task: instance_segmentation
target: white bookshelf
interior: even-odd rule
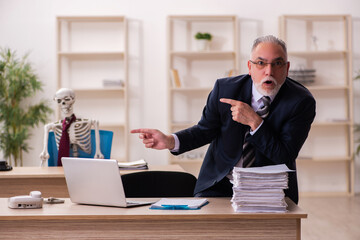
[[[168,74],[168,91],[169,107],[168,124],[170,132],[174,132],[196,124],[200,119],[203,107],[205,106],[207,97],[215,83],[216,79],[225,77],[227,72],[232,70],[235,74],[239,72],[238,37],[238,21],[236,16],[228,15],[214,15],[210,16],[198,15],[184,15],[180,16],[168,16],[167,21],[168,47],[167,51],[168,59],[167,76]],[[169,162],[180,164],[182,167],[196,175],[202,162],[207,146],[176,156],[169,155]],[[211,45],[209,50],[205,51],[198,50],[194,36],[197,32],[209,32],[212,36]],[[178,70],[181,86],[177,87],[172,84],[170,72],[171,68]]]
[[[125,16],[57,16],[57,82],[58,88],[66,87],[74,90],[76,95],[76,101],[74,107],[74,112],[78,117],[89,118],[99,120],[100,125],[100,129],[109,130],[114,132],[111,157],[121,161],[126,161],[128,157],[128,67],[127,41],[128,37],[127,22]],[[110,80],[116,83],[111,86],[104,86],[104,80]],[[59,111],[56,118],[60,117]]]
[[[352,36],[351,17],[347,15],[285,15],[280,17],[280,36],[287,42],[289,59],[291,64],[290,70],[303,67],[316,70],[315,78],[313,83],[304,84],[312,93],[317,103],[316,116],[307,140],[304,145],[297,160],[299,188],[301,195],[352,195],[354,191],[353,127],[352,58]]]

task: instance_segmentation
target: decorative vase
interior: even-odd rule
[[[210,49],[210,45],[211,41],[206,39],[198,39],[197,42],[197,47],[198,51],[209,51]]]

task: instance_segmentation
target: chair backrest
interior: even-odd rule
[[[101,151],[104,156],[105,159],[110,159],[111,151],[113,136],[113,132],[111,131],[103,130],[99,130],[100,138],[100,147]],[[50,156],[48,160],[48,166],[57,166],[58,150],[56,143],[54,132],[50,131],[49,133],[48,142],[48,152]],[[95,137],[95,133],[94,129],[91,129],[91,153],[89,154],[81,150],[79,150],[79,157],[84,158],[93,158],[95,154],[96,146]],[[70,156],[72,155],[72,151],[70,151]]]
[[[193,197],[194,188],[197,180],[196,177],[189,173],[184,172],[164,171],[141,171],[143,172],[138,172],[126,174],[122,175],[122,179],[125,193],[126,197],[189,197]]]

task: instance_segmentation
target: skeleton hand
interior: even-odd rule
[[[46,162],[49,158],[50,157],[48,153],[48,152],[43,151],[40,155],[41,162],[41,166],[44,166],[44,162],[45,164]]]
[[[104,157],[104,156],[101,152],[100,150],[99,152],[95,152],[94,158],[103,159]]]

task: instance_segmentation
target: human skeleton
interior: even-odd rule
[[[101,152],[100,147],[99,122],[96,120],[86,119],[80,118],[76,118],[76,120],[71,124],[69,129],[70,147],[73,151],[73,157],[78,157],[79,153],[78,152],[79,147],[83,151],[87,153],[91,153],[91,127],[95,128],[96,149],[95,153],[94,158],[105,158]],[[75,94],[73,90],[66,88],[60,88],[56,93],[54,99],[58,104],[63,115],[63,119],[59,121],[53,123],[49,123],[44,126],[44,146],[43,150],[40,155],[41,165],[44,166],[46,162],[49,158],[48,147],[48,139],[49,131],[51,130],[54,132],[57,146],[59,149],[59,144],[62,133],[62,124],[65,118],[70,118],[73,113],[73,105],[75,102]]]

